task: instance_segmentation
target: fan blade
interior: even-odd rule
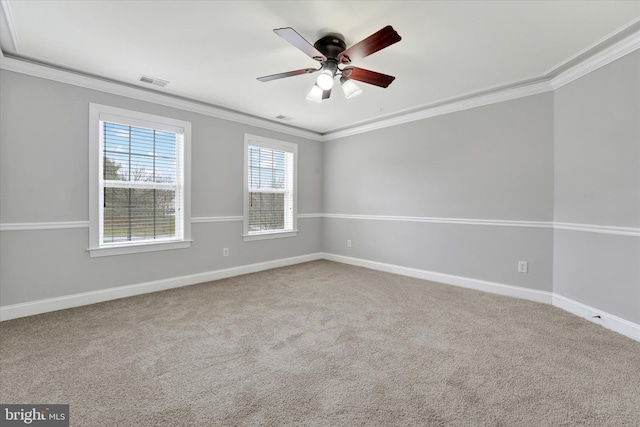
[[[264,82],[298,75],[312,73],[318,71],[318,69],[308,68],[304,69],[301,69],[288,72],[281,73],[260,77],[257,78],[257,80]]]
[[[343,71],[343,75],[353,80],[355,80],[385,88],[389,86],[393,81],[396,77],[388,75],[364,69],[355,67],[346,67]]]
[[[342,63],[348,63],[359,60],[393,44],[401,40],[401,38],[395,30],[391,26],[387,26],[370,36],[340,53],[337,59]]]
[[[280,36],[303,52],[310,57],[315,60],[320,61],[325,61],[327,60],[326,56],[319,51],[291,27],[284,28],[276,29],[273,30],[276,34]]]

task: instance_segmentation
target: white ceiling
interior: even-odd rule
[[[5,55],[34,61],[190,99],[320,133],[325,133],[414,110],[461,96],[552,74],[573,57],[625,27],[639,23],[640,1],[226,1],[40,1],[0,0],[7,25],[0,32],[0,46]],[[392,25],[402,38],[400,42],[357,62],[356,66],[396,76],[396,80],[386,89],[360,83],[364,93],[347,101],[338,87],[334,88],[331,98],[320,104],[305,100],[305,96],[315,81],[315,75],[304,75],[263,83],[255,77],[304,68],[317,68],[317,63],[271,31],[276,28],[293,27],[312,44],[327,32],[342,33],[349,47],[387,25]],[[165,89],[139,82],[140,74],[171,82]],[[291,121],[281,122],[275,118],[280,115],[291,117]]]

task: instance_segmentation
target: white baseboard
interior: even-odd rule
[[[552,302],[552,293],[509,285],[453,275],[406,267],[338,255],[334,254],[324,253],[324,259],[330,260],[343,263],[411,277],[477,290],[549,304]]]
[[[472,289],[549,304],[557,307],[577,316],[585,319],[640,342],[640,325],[634,323],[598,309],[575,301],[563,296],[550,292],[535,290],[497,283],[464,277],[405,267],[338,255],[334,254],[324,253],[323,258],[329,260],[401,275]]]
[[[61,297],[51,298],[0,307],[0,321],[7,320],[97,303],[117,299],[175,288],[242,275],[285,266],[316,260],[324,258],[322,253],[315,253],[306,255],[247,265],[212,271],[124,286],[89,292],[79,293]]]
[[[148,293],[171,289],[276,268],[320,259],[324,259],[427,280],[488,292],[550,304],[551,300],[551,293],[463,277],[399,266],[326,253],[315,253],[306,255],[253,264],[165,279],[89,292],[75,294],[0,307],[0,321],[65,309]]]
[[[258,263],[137,284],[34,301],[0,307],[0,321],[8,320],[117,299],[212,281],[316,260],[323,259],[426,280],[543,303],[550,304],[640,342],[640,325],[634,323],[554,293],[447,274],[383,263],[328,253],[315,253],[306,255]]]
[[[553,294],[553,305],[579,317],[583,318],[640,342],[640,325],[634,323],[603,311],[599,309],[589,306],[557,294]]]

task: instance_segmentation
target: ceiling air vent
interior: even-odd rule
[[[161,87],[166,87],[169,82],[167,81],[147,76],[141,75],[140,74],[139,81],[149,84],[155,85]]]

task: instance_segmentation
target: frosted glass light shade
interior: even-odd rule
[[[323,90],[330,90],[333,86],[334,82],[334,78],[333,73],[329,70],[325,70],[320,73],[320,74],[317,79],[317,80],[316,84]]]
[[[350,79],[344,76],[342,76],[340,80],[344,94],[346,99],[349,99],[358,95],[362,93],[362,89],[358,86]]]
[[[308,94],[307,93],[306,99],[312,101],[320,103],[322,102],[323,91],[321,87],[320,87],[316,84],[315,83]]]

